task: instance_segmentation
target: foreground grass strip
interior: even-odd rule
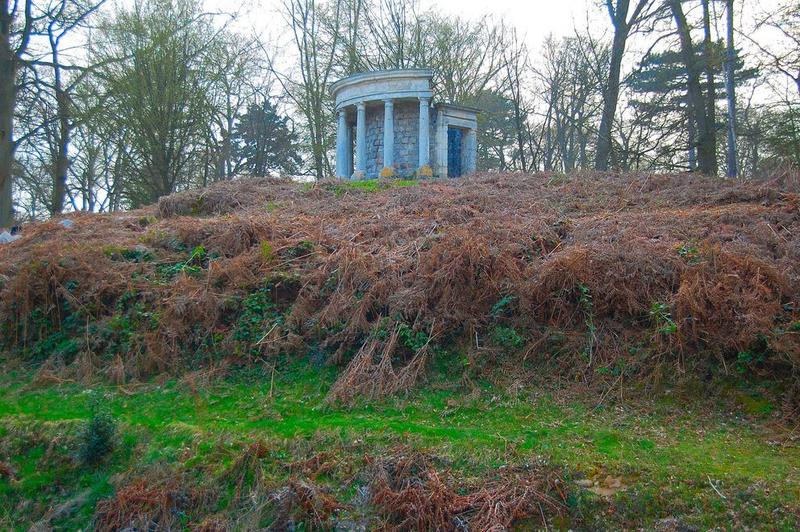
[[[549,398],[521,393],[514,398],[488,385],[478,395],[468,396],[428,387],[403,399],[393,399],[346,409],[324,406],[324,396],[333,379],[332,372],[293,368],[271,383],[266,379],[229,379],[195,392],[176,382],[143,385],[134,391],[106,385],[89,389],[76,385],[34,388],[24,379],[7,383],[0,394],[0,422],[5,432],[14,424],[78,424],[89,417],[91,398],[99,396],[125,428],[128,450],[137,442],[144,447],[141,464],[180,462],[202,464],[222,443],[236,450],[259,438],[286,443],[306,441],[356,442],[376,451],[402,442],[447,458],[456,467],[470,463],[487,472],[507,464],[522,463],[540,456],[591,478],[608,474],[624,479],[625,486],[643,493],[658,493],[657,487],[680,485],[689,501],[703,491],[710,499],[726,491],[744,490],[756,484],[778,487],[776,503],[791,503],[800,497],[800,449],[770,444],[759,432],[759,424],[739,422],[734,418],[674,410],[663,413],[635,408],[591,409],[581,404],[558,404]],[[59,472],[41,472],[36,465],[46,449],[34,449],[26,456],[12,458],[26,496],[36,497]],[[103,474],[78,480],[88,488],[87,505],[112,491]],[[226,467],[232,452],[216,466]]]

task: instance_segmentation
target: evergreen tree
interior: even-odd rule
[[[495,169],[502,171],[507,171],[513,169],[514,162],[518,160],[518,151],[515,146],[516,131],[514,121],[514,109],[513,102],[498,91],[488,90],[483,90],[475,97],[466,99],[466,103],[482,110],[478,115],[478,168],[482,170]]]
[[[694,170],[695,150],[698,140],[697,125],[690,118],[689,105],[688,74],[681,52],[674,50],[668,50],[663,52],[649,54],[639,65],[636,71],[632,73],[628,81],[634,93],[631,103],[640,112],[651,116],[662,113],[673,113],[680,117],[679,122],[687,129],[690,155],[689,159],[690,169]],[[713,74],[713,96],[716,101],[726,100],[727,94],[725,87],[724,66],[726,52],[724,43],[720,41],[712,44],[709,54],[704,53],[704,43],[695,44],[696,69],[703,70],[707,59],[711,63],[710,70]],[[734,78],[736,87],[758,75],[758,70],[746,67],[738,53],[734,68]],[[704,101],[708,96],[707,91],[710,85],[704,83],[702,97]],[[714,124],[717,129],[722,124]]]
[[[767,149],[765,166],[772,166],[789,165],[800,169],[800,104],[790,105],[785,108],[768,114],[765,121],[767,126],[765,140]]]
[[[277,111],[270,101],[265,99],[262,103],[252,103],[241,117],[233,135],[234,148],[236,155],[245,161],[243,167],[252,176],[265,176],[273,172],[288,173],[296,173],[302,161],[297,149],[298,140],[296,134],[288,127],[288,117],[278,115]]]

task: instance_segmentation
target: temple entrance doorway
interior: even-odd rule
[[[460,177],[462,174],[462,146],[463,132],[460,128],[452,127],[448,127],[447,144],[447,162],[448,160],[447,173],[448,177]]]

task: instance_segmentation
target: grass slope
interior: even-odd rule
[[[707,528],[721,523],[790,529],[796,524],[800,486],[800,448],[770,443],[767,418],[707,412],[708,403],[679,407],[667,401],[595,409],[578,400],[558,400],[532,387],[519,388],[513,396],[504,388],[482,381],[470,395],[442,376],[407,397],[361,404],[349,409],[326,406],[323,399],[336,374],[329,369],[314,370],[303,364],[289,363],[279,372],[248,370],[196,390],[177,381],[138,385],[134,390],[104,385],[88,387],[71,384],[54,387],[32,387],[24,375],[7,376],[0,397],[0,439],[7,450],[17,438],[20,452],[10,459],[17,478],[0,480],[0,512],[8,526],[26,528],[36,511],[19,513],[20,506],[39,511],[78,498],[78,502],[52,524],[72,527],[88,521],[96,501],[113,493],[114,476],[126,470],[171,467],[187,469],[202,467],[206,474],[221,475],[253,441],[265,440],[273,451],[264,461],[270,470],[269,478],[276,483],[289,478],[283,464],[303,459],[309,449],[333,451],[341,461],[359,463],[365,453],[379,455],[401,444],[436,456],[459,474],[476,476],[542,458],[565,469],[572,478],[619,478],[626,489],[599,496],[577,487],[571,515],[585,526],[650,526],[673,515],[685,523]],[[53,440],[66,434],[90,417],[90,403],[98,396],[123,426],[120,443],[111,459],[97,467],[77,466],[62,457],[60,467],[52,467]],[[335,476],[323,480],[345,497],[354,489]],[[22,442],[39,432],[41,441],[31,446]],[[71,453],[67,444],[61,454]]]

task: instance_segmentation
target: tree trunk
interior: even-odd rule
[[[669,5],[675,20],[680,40],[682,58],[687,72],[687,84],[689,104],[689,120],[694,120],[698,136],[698,160],[700,172],[707,175],[716,175],[716,157],[713,134],[707,120],[705,103],[703,96],[694,47],[691,38],[689,27],[681,6],[681,0],[669,0]]]
[[[521,166],[521,170],[523,173],[528,171],[528,168],[525,154],[524,133],[519,99],[520,97],[518,92],[514,102],[515,125],[518,149],[519,151],[519,157]]]
[[[727,175],[730,179],[738,177],[738,161],[736,131],[736,114],[735,81],[734,74],[735,70],[736,54],[734,43],[734,9],[733,0],[727,0],[727,34],[726,71],[725,79],[728,113],[727,165]]]
[[[9,228],[13,225],[12,188],[12,172],[14,147],[13,134],[13,116],[15,97],[15,86],[16,63],[10,42],[11,20],[9,9],[8,0],[1,0],[0,5],[0,228]]]
[[[60,83],[56,82],[56,88],[57,110],[59,134],[57,140],[57,152],[53,170],[53,188],[52,199],[50,209],[51,215],[62,214],[66,197],[66,191],[67,175],[69,168],[68,149],[70,138],[70,125],[69,123],[68,96],[60,87]]]
[[[695,172],[697,169],[697,129],[692,116],[687,117],[688,145],[688,166],[690,172]]]
[[[604,171],[608,169],[609,157],[611,149],[611,132],[619,98],[621,71],[621,67],[630,28],[627,22],[629,6],[629,0],[619,0],[612,20],[615,30],[611,53],[610,69],[603,97],[603,108],[600,126],[599,125],[595,162],[595,170]]]
[[[709,143],[708,149],[713,153],[713,159],[708,161],[712,164],[710,174],[715,176],[718,172],[718,167],[716,155],[716,91],[714,71],[714,55],[712,51],[713,46],[711,32],[709,0],[702,0],[703,14],[703,19],[704,39],[703,52],[706,82],[706,114],[707,140]]]

